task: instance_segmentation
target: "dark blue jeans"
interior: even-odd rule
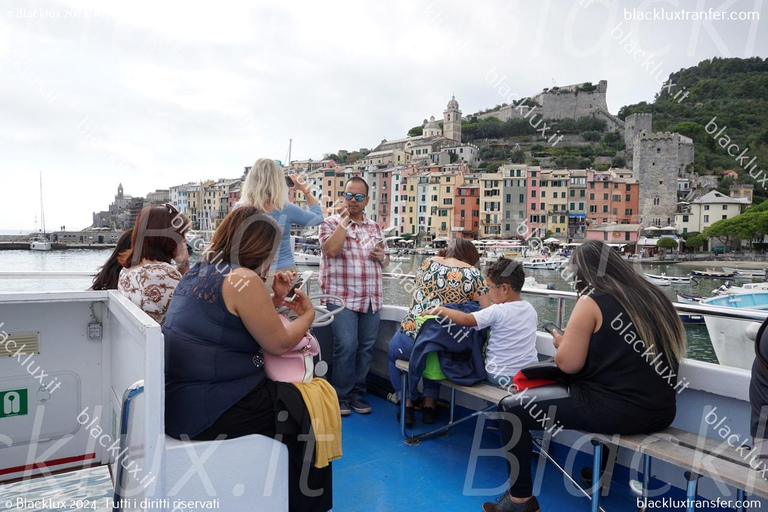
[[[415,343],[415,340],[404,333],[401,328],[397,330],[390,343],[388,352],[389,366],[389,376],[396,393],[398,401],[402,398],[401,381],[401,374],[395,365],[396,359],[409,360]],[[437,399],[439,397],[440,385],[438,382],[423,378],[423,393],[425,397],[433,398]],[[418,399],[418,379],[411,378],[409,381],[409,397],[412,401]]]
[[[371,366],[374,346],[379,328],[380,316],[380,311],[373,312],[369,305],[368,313],[355,312],[345,308],[341,310],[338,305],[328,303],[327,308],[331,311],[337,311],[332,326],[334,337],[332,383],[340,401],[349,400],[356,397],[362,398],[366,391],[366,379]]]

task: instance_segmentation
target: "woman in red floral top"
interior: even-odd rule
[[[475,267],[480,257],[478,251],[471,242],[465,239],[455,239],[437,256],[426,259],[416,273],[411,307],[389,345],[389,375],[399,401],[402,397],[400,374],[395,365],[397,359],[409,360],[418,330],[415,319],[426,311],[444,304],[477,300],[483,308],[491,304],[487,296],[488,289],[481,271]],[[427,424],[435,422],[435,403],[439,393],[439,383],[423,378],[424,405],[423,410],[423,421]],[[413,400],[417,399],[417,382],[411,382],[406,404],[406,424],[410,427],[413,423]]]
[[[187,217],[179,212],[169,204],[145,208],[138,214],[131,238],[131,248],[121,253],[117,260],[123,266],[118,283],[118,290],[157,322],[162,325],[175,289],[183,275],[189,267],[189,258],[185,235],[189,227]],[[176,265],[171,264],[172,259]]]

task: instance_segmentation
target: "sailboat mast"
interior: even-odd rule
[[[42,233],[44,234],[46,233],[45,224],[44,210],[43,205],[43,199],[42,178],[42,174],[40,171],[40,201],[41,217],[41,221]]]

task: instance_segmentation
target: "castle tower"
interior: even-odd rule
[[[120,183],[118,187],[117,195],[117,199],[123,199],[123,187],[121,183]]]
[[[439,123],[436,121],[434,116],[431,116],[429,122],[425,123],[423,130],[423,137],[432,137],[441,135],[440,130]]]
[[[627,160],[629,161],[633,161],[633,150],[635,139],[644,133],[647,134],[652,134],[652,113],[635,113],[626,117],[625,122],[625,128],[624,137]]]
[[[645,226],[655,225],[661,227],[671,225],[674,221],[677,204],[677,178],[693,160],[693,147],[692,140],[677,133],[661,132],[652,134],[641,134],[634,139],[634,151],[633,170],[634,176],[639,182],[640,197],[639,206],[639,221]]]
[[[452,95],[452,99],[448,102],[446,110],[444,111],[443,136],[448,139],[461,143],[461,112],[459,109],[459,104]]]

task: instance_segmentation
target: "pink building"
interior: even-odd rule
[[[611,224],[586,229],[586,240],[597,240],[602,241],[612,247],[619,248],[626,252],[635,252],[636,248],[636,244],[640,237],[640,233],[642,229],[642,225],[638,224]]]

